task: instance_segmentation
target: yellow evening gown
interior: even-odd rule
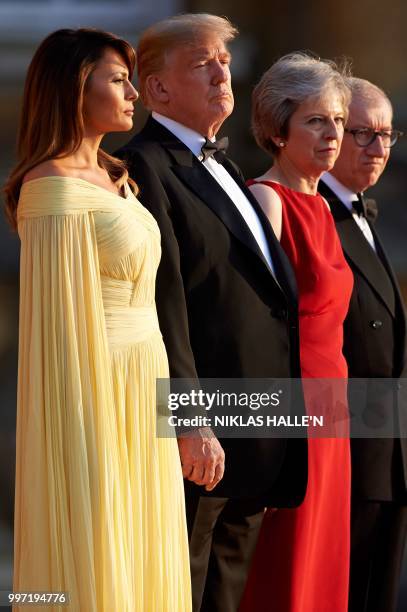
[[[190,577],[182,476],[176,438],[156,438],[156,377],[168,377],[167,357],[158,324],[154,298],[156,272],[160,257],[160,234],[155,220],[127,188],[126,199],[81,179],[48,176],[23,184],[18,209],[18,229],[21,241],[21,275],[14,578],[14,591],[69,591],[70,606],[40,606],[44,612],[188,612],[191,608]]]

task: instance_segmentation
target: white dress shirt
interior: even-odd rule
[[[337,180],[333,175],[326,171],[321,177],[322,181],[333,191],[338,198],[347,208],[352,214],[354,220],[364,235],[366,239],[376,253],[376,248],[373,235],[370,227],[365,217],[363,216],[359,216],[357,212],[353,209],[353,202],[358,200],[357,194],[351,191]]]
[[[232,177],[223,166],[216,161],[212,155],[204,162],[201,150],[202,146],[205,142],[205,138],[201,135],[193,130],[173,120],[153,111],[152,117],[177,137],[180,141],[184,143],[204,166],[227,194],[234,204],[248,226],[269,266],[272,273],[275,277],[275,273],[269,248],[263,228],[257,215],[249,200]]]

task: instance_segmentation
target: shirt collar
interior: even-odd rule
[[[178,122],[170,118],[153,111],[152,116],[155,120],[166,128],[188,147],[191,151],[198,159],[202,159],[201,149],[206,140],[202,135]]]
[[[358,200],[356,193],[350,190],[341,183],[329,172],[325,172],[321,177],[322,181],[328,186],[348,209],[350,211],[352,210],[353,202]]]

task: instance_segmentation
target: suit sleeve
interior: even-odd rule
[[[186,299],[181,269],[179,246],[172,218],[173,206],[177,204],[171,198],[171,203],[166,191],[164,182],[153,164],[149,163],[142,155],[135,151],[127,152],[126,158],[130,175],[136,182],[140,190],[138,197],[144,206],[153,214],[160,228],[161,238],[162,255],[157,275],[156,292],[157,309],[161,328],[169,359],[171,377],[194,379],[198,378],[193,352],[191,347]]]

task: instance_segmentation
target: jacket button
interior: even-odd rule
[[[379,329],[382,325],[382,321],[378,320],[375,320],[370,322],[370,326],[374,329]]]

